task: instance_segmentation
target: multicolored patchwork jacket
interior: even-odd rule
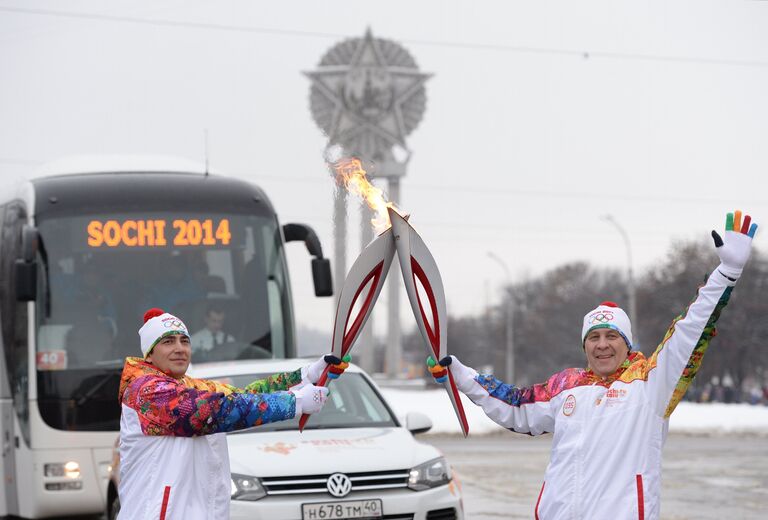
[[[568,369],[551,376],[545,383],[519,389],[490,376],[480,374],[460,389],[496,422],[512,431],[537,435],[548,432],[554,433],[551,458],[535,509],[535,518],[551,520],[569,519],[610,520],[659,519],[662,448],[668,431],[668,419],[683,396],[698,370],[710,340],[715,334],[715,323],[729,299],[734,282],[715,270],[699,291],[694,301],[672,324],[654,354],[647,360],[641,352],[632,352],[615,374],[605,380],[587,369]]]
[[[208,380],[190,378],[174,379],[140,358],[127,358],[122,375],[119,398],[122,408],[120,439],[120,477],[119,492],[121,503],[120,520],[205,520],[229,518],[230,488],[230,472],[226,437],[224,433],[265,423],[289,419],[295,416],[295,396],[285,390],[301,383],[301,370],[278,374],[254,382],[242,389]]]

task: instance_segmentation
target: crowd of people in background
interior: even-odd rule
[[[686,395],[685,400],[693,402],[706,403],[712,402],[717,403],[745,403],[753,405],[763,405],[768,406],[768,383],[761,384],[757,381],[752,379],[745,380],[740,388],[735,385],[732,378],[726,374],[722,380],[716,376],[706,383],[700,383],[694,387],[691,387]]]

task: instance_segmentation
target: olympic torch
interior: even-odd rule
[[[392,227],[392,231],[405,286],[415,319],[420,330],[428,353],[438,361],[447,356],[447,315],[444,288],[436,262],[424,242],[405,218],[391,208],[387,208]],[[448,394],[465,437],[468,435],[469,427],[457,387],[449,369],[448,376],[443,384]],[[424,290],[427,300],[423,302],[419,295],[417,282]]]
[[[342,287],[337,306],[332,343],[332,354],[341,359],[349,353],[369,317],[387,276],[394,256],[395,248],[393,241],[392,228],[388,228],[369,244],[360,254],[349,271]],[[318,386],[327,386],[329,367],[326,367],[317,383]],[[308,413],[302,415],[299,422],[299,430],[302,431],[309,417]],[[356,314],[353,319],[354,310]]]

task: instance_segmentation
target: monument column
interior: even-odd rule
[[[421,122],[426,105],[425,83],[432,75],[420,72],[414,59],[404,47],[392,41],[374,37],[369,28],[362,38],[351,38],[334,45],[322,58],[316,70],[303,73],[311,80],[310,107],[314,120],[328,138],[326,154],[330,167],[333,161],[353,157],[361,160],[370,179],[387,179],[389,190],[387,200],[396,204],[400,197],[400,178],[404,176],[411,153],[404,140]],[[399,313],[400,273],[390,273],[388,277],[389,290],[387,354],[384,359],[389,377],[398,377],[402,351]],[[337,191],[334,204],[335,272],[337,297],[346,275],[346,198]],[[358,340],[366,345],[357,351],[356,359],[366,370],[373,371],[374,342],[372,328],[375,311]],[[374,230],[368,224],[370,212],[365,208],[362,216],[361,249],[369,243],[375,234],[387,228]],[[391,269],[400,269],[393,261]]]

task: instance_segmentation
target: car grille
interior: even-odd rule
[[[261,479],[261,483],[268,495],[278,495],[320,493],[328,493],[326,485],[330,474],[322,475],[278,477],[270,477]],[[405,470],[353,473],[346,473],[352,484],[351,492],[400,488],[407,487],[409,472]]]
[[[446,508],[448,509],[434,510],[428,512],[426,518],[428,520],[456,520],[456,512],[454,508]]]

